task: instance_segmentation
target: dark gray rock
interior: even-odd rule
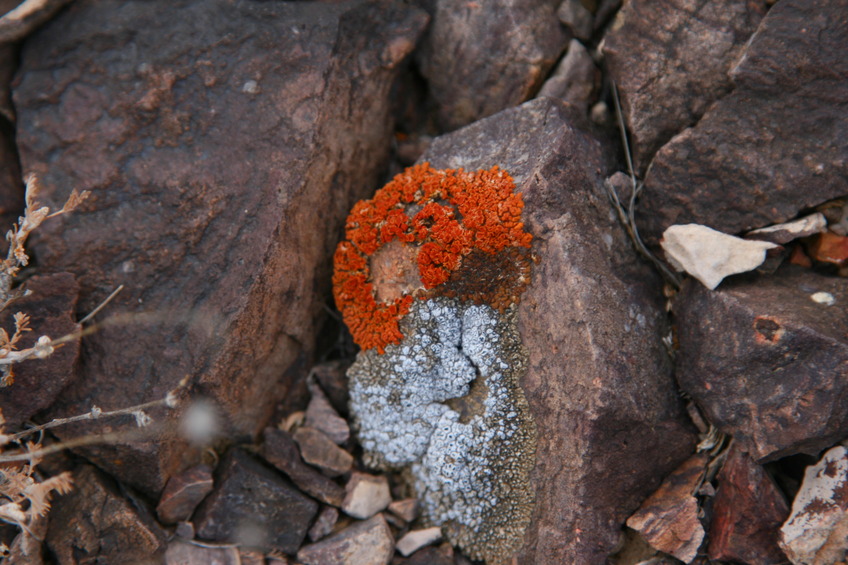
[[[848,325],[844,308],[848,301],[848,280],[819,275],[800,267],[788,266],[771,276],[726,281],[718,291],[710,291],[695,281],[687,280],[673,306],[678,328],[677,377],[681,387],[703,408],[710,420],[720,431],[730,434],[755,460],[763,462],[798,453],[815,454],[848,435]]]
[[[431,24],[419,55],[420,67],[436,105],[437,118],[444,128],[451,130],[527,100],[539,86],[566,46],[569,38],[556,16],[557,0],[494,0],[470,3],[463,0],[435,0]]]
[[[537,429],[536,464],[531,480],[536,502],[517,562],[541,564],[602,562],[616,546],[624,520],[668,473],[691,453],[694,437],[689,428],[671,376],[671,368],[660,338],[666,333],[660,280],[649,267],[638,260],[612,210],[602,183],[611,168],[604,156],[608,149],[580,128],[581,120],[574,109],[550,99],[540,99],[506,111],[435,140],[423,159],[440,168],[488,169],[496,164],[511,174],[524,198],[525,228],[534,235],[533,251],[538,258],[531,282],[518,307],[518,327],[529,356],[527,372],[520,381]]]
[[[801,210],[848,193],[848,80],[848,59],[842,55],[848,48],[848,0],[786,0],[773,5],[730,74],[735,88],[707,111],[696,126],[681,133],[658,152],[645,179],[640,218],[643,234],[653,239],[671,224],[701,223],[727,233],[735,233],[793,219]]]
[[[267,551],[273,549],[291,554],[297,552],[318,510],[318,504],[298,491],[290,482],[281,475],[239,449],[231,449],[220,463],[216,477],[216,485],[214,490],[198,509],[194,519],[198,537],[209,540],[235,543],[248,547],[256,547]]]
[[[308,3],[204,1],[82,1],[76,2],[25,43],[14,95],[19,117],[18,141],[24,170],[41,174],[45,203],[62,203],[72,188],[93,191],[82,211],[47,225],[34,246],[42,266],[74,272],[81,283],[81,310],[89,310],[121,283],[127,284],[110,308],[128,313],[125,321],[89,336],[78,385],[68,389],[50,415],[63,416],[88,410],[93,403],[108,410],[160,398],[185,376],[220,409],[222,430],[230,434],[256,434],[263,428],[275,405],[305,374],[329,287],[330,255],[343,219],[351,204],[372,188],[388,157],[391,124],[388,94],[398,68],[426,24],[426,13],[394,2]],[[155,497],[172,471],[193,464],[183,442],[164,436],[144,444],[85,451],[121,479]],[[82,431],[76,428],[61,432],[64,438]]]
[[[623,6],[605,37],[604,51],[611,76],[618,86],[625,120],[632,137],[632,148],[637,169],[644,171],[654,153],[674,135],[697,122],[711,104],[731,90],[732,84],[728,75],[765,12],[765,3],[759,0],[735,0],[720,3],[695,0],[632,0]]]

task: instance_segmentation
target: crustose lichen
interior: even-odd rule
[[[334,295],[356,342],[363,348],[349,372],[352,414],[366,463],[375,468],[401,470],[421,501],[424,521],[441,527],[449,539],[473,557],[495,563],[505,561],[521,547],[534,499],[529,480],[535,453],[535,429],[519,380],[526,370],[526,354],[517,329],[517,302],[531,279],[530,237],[521,220],[523,201],[508,173],[496,167],[486,171],[437,170],[424,163],[401,173],[370,200],[359,202],[346,223],[346,240],[339,244],[335,258]]]

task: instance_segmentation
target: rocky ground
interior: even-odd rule
[[[23,175],[38,175],[38,203],[60,209],[73,189],[91,192],[75,211],[44,221],[27,243],[32,260],[16,280],[32,293],[4,306],[4,329],[13,334],[15,311],[29,313],[32,332],[2,339],[1,362],[43,336],[70,336],[49,357],[20,362],[0,393],[6,434],[79,414],[81,418],[4,444],[0,540],[9,563],[463,564],[484,556],[489,564],[838,563],[848,554],[848,317],[848,3],[844,0],[477,0],[395,0],[280,2],[213,0],[26,0],[3,0],[0,23],[0,218],[10,226],[25,209]],[[332,300],[333,258],[351,208],[408,166],[427,161],[434,169],[506,170],[523,200],[522,229],[531,235],[532,272],[507,312],[516,337],[516,410],[528,418],[519,452],[533,463],[517,475],[510,459],[484,467],[508,496],[530,496],[524,513],[495,504],[488,511],[514,541],[485,543],[494,534],[435,521],[406,470],[383,461],[357,440],[363,417],[350,411],[347,369],[363,361]],[[467,284],[495,268],[483,261],[462,274]],[[120,288],[94,319],[83,319]],[[373,277],[375,285],[394,275],[385,269]]]

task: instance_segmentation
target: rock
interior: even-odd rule
[[[499,310],[481,304],[450,306],[448,299],[415,300],[411,306],[422,319],[417,328],[428,327],[422,307],[466,309],[470,318],[437,317],[430,331],[442,341],[428,343],[427,351],[444,356],[445,365],[429,367],[431,380],[416,378],[410,390],[376,388],[404,401],[396,410],[431,409],[447,419],[435,432],[431,415],[411,425],[400,416],[391,427],[374,427],[371,446],[364,445],[366,459],[393,469],[406,453],[411,459],[408,476],[422,504],[422,517],[427,525],[443,525],[449,508],[452,521],[445,526],[446,538],[474,559],[483,558],[491,564],[508,562],[515,556],[523,563],[602,562],[618,543],[621,523],[693,447],[694,437],[677,397],[660,336],[665,334],[659,278],[632,253],[630,243],[611,210],[602,182],[609,169],[603,145],[580,129],[581,118],[572,108],[550,99],[537,99],[434,140],[424,157],[434,171],[461,168],[503,182],[505,177],[491,168],[496,164],[511,176],[523,198],[523,224],[509,224],[533,234],[532,252],[538,260],[527,277],[517,249],[494,267],[482,261],[471,262],[466,275],[485,284],[475,288],[452,287],[500,302],[516,319],[498,327],[502,339],[493,338],[490,322]],[[474,348],[484,352],[498,349],[506,368],[480,364],[468,371],[457,371]],[[489,412],[484,426],[450,435],[485,413],[480,397],[493,390],[490,405],[504,408],[502,419]],[[386,368],[373,344],[348,373],[366,376],[365,357]],[[499,390],[461,382],[478,371]],[[371,385],[383,378],[395,388],[410,376],[395,382],[390,371],[373,373]],[[491,505],[485,493],[497,491],[515,503]],[[368,385],[355,393],[352,379],[351,394],[369,407]],[[383,346],[401,364],[404,344]],[[434,389],[449,391],[458,390],[428,404],[420,399],[433,397]],[[378,409],[390,417],[392,408],[375,405],[368,417],[373,423]],[[455,345],[455,330],[466,334],[461,352]],[[416,328],[415,321],[400,319],[400,328]],[[372,322],[353,332],[368,336]],[[401,370],[421,372],[415,361]],[[501,377],[508,369],[514,381]],[[395,257],[401,265],[404,249]],[[529,283],[522,295],[520,285]]]
[[[350,361],[331,361],[324,363],[318,364],[311,369],[311,374],[316,380],[336,411],[344,417],[348,415],[349,392],[348,391],[346,371],[350,364]]]
[[[708,454],[695,454],[664,480],[660,488],[643,503],[639,510],[627,519],[627,526],[637,531],[655,549],[669,554],[686,563],[690,563],[695,557],[705,535],[704,529],[699,519],[699,503],[694,495],[703,479],[709,459]]]
[[[160,521],[166,524],[172,524],[189,519],[197,506],[213,488],[212,469],[206,465],[199,465],[186,470],[180,474],[172,476],[167,483],[157,506],[157,514]]]
[[[68,494],[56,497],[53,501],[45,544],[57,562],[71,564],[85,562],[96,563],[131,563],[148,564],[161,563],[165,547],[165,532],[158,527],[147,509],[142,505],[132,503],[124,497],[110,479],[90,465],[80,465],[73,470],[74,489]]]
[[[377,476],[359,472],[354,472],[346,486],[346,495],[341,509],[350,516],[361,519],[366,519],[383,510],[390,504],[391,498],[387,478],[382,475]]]
[[[317,518],[308,532],[310,541],[315,542],[325,537],[331,533],[338,519],[339,515],[338,509],[331,506],[325,506],[319,513]]]
[[[93,403],[107,410],[160,398],[187,375],[221,410],[227,435],[259,433],[277,404],[304,378],[322,316],[331,248],[349,206],[372,188],[387,161],[392,128],[388,95],[402,59],[411,51],[428,18],[422,11],[390,1],[331,5],[308,3],[234,3],[227,0],[77,1],[24,44],[14,95],[18,116],[17,140],[24,171],[38,173],[44,184],[44,203],[62,203],[72,187],[93,192],[79,212],[46,224],[34,246],[42,268],[71,270],[81,282],[80,310],[90,310],[122,282],[128,286],[110,306],[130,320],[87,337],[88,352],[77,385],[65,391],[50,416],[62,416],[87,411]],[[196,463],[201,453],[188,453],[183,443],[164,436],[152,442],[86,450],[85,454],[126,482],[156,497],[172,471]],[[60,432],[65,438],[83,432],[76,427]]]
[[[455,559],[449,544],[445,544],[446,547],[426,547],[412,554],[409,558],[404,561],[404,565],[462,565],[470,562],[460,560],[459,558]]]
[[[794,564],[817,564],[836,563],[844,560],[848,545],[848,499],[846,495],[846,485],[848,485],[848,452],[844,446],[837,446],[827,451],[818,463],[806,469],[800,491],[796,495],[789,518],[780,530],[780,546]]]
[[[618,86],[624,117],[631,136],[631,145],[637,170],[644,171],[656,151],[676,134],[697,123],[711,104],[729,92],[733,85],[728,74],[743,52],[747,42],[765,13],[765,3],[759,0],[734,0],[720,4],[695,0],[635,0],[624,4],[604,39],[605,59],[612,78]]]
[[[429,528],[409,531],[397,542],[396,549],[404,556],[408,556],[417,551],[423,547],[436,543],[442,539],[442,535],[441,528],[437,527],[431,527]]]
[[[318,504],[302,494],[282,476],[239,449],[231,449],[220,463],[217,471],[215,488],[196,511],[194,520],[198,537],[209,540],[232,543],[269,550],[273,549],[292,554],[299,548],[318,509]]]
[[[715,289],[725,277],[753,270],[765,262],[767,250],[777,248],[776,244],[768,242],[747,240],[722,233],[702,225],[690,224],[686,225],[673,225],[666,229],[660,243],[667,259],[676,270],[686,272],[694,277],[711,290]]]
[[[385,565],[389,563],[394,552],[394,541],[388,525],[380,513],[368,520],[355,524],[320,542],[305,546],[297,552],[297,559],[305,565],[322,565],[330,563],[341,565],[358,565],[362,564]]]
[[[299,447],[304,461],[318,468],[328,476],[335,477],[350,471],[353,463],[353,457],[346,451],[337,446],[331,439],[318,430],[304,426],[296,430],[293,436]]]
[[[848,237],[842,236],[829,232],[825,232],[817,235],[808,246],[808,251],[811,258],[819,262],[828,263],[839,266],[845,266],[848,262]]]
[[[177,523],[175,529],[175,534],[180,538],[187,540],[193,540],[195,536],[195,529],[193,523],[186,521]]]
[[[75,369],[80,349],[80,340],[76,337],[45,359],[32,359],[13,366],[14,383],[0,391],[0,409],[9,429],[18,426],[51,405],[76,377]],[[26,281],[25,286],[32,294],[13,303],[3,311],[0,324],[11,336],[14,332],[14,316],[18,311],[29,315],[31,332],[25,333],[18,345],[19,349],[31,348],[40,336],[46,335],[54,339],[80,331],[81,327],[76,321],[76,310],[79,287],[74,276],[68,272],[33,276]]]
[[[337,507],[341,506],[345,493],[344,489],[333,481],[303,462],[294,440],[288,432],[272,428],[265,428],[262,455],[266,460],[288,476],[302,491],[322,502]]]
[[[792,0],[774,5],[762,21],[731,74],[735,89],[716,102],[695,126],[679,134],[656,154],[646,178],[640,209],[640,226],[647,239],[656,238],[669,224],[702,223],[726,233],[736,233],[788,220],[803,210],[848,192],[848,136],[844,133],[848,117],[848,82],[837,78],[848,73],[848,59],[840,55],[848,48],[848,28],[843,17],[848,5],[845,0]]]
[[[777,545],[779,528],[788,515],[789,509],[783,495],[774,482],[761,466],[754,463],[746,453],[734,444],[718,476],[719,486],[714,501],[708,549],[709,559],[736,562],[775,565],[786,562],[786,557]]]
[[[165,555],[165,565],[242,565],[238,548],[232,546],[224,547],[212,547],[192,544],[182,540],[176,539],[169,543]]]
[[[591,38],[593,30],[593,15],[583,4],[580,0],[564,0],[558,8],[557,15],[559,19],[572,33],[576,38],[586,42]]]
[[[796,239],[810,236],[823,232],[827,229],[827,222],[825,217],[822,213],[818,212],[790,222],[775,225],[750,231],[745,236],[745,238],[771,242],[782,245]]]
[[[455,0],[437,0],[433,3],[432,20],[418,56],[420,68],[436,106],[437,118],[444,129],[452,130],[522,102],[531,96],[540,85],[568,42],[568,38],[557,18],[555,0],[495,0],[470,4]]]
[[[418,499],[414,498],[407,498],[402,500],[392,501],[388,506],[388,510],[408,523],[412,522],[418,518],[420,509]]]
[[[799,453],[815,454],[848,434],[848,323],[844,315],[844,305],[848,304],[848,280],[828,277],[792,265],[779,269],[775,275],[727,282],[721,290],[712,292],[691,281],[686,281],[673,307],[678,329],[677,377],[682,389],[694,399],[720,431],[734,436],[740,447],[760,463]]]
[[[537,97],[549,97],[558,98],[576,106],[584,114],[588,115],[590,104],[595,98],[596,92],[600,82],[600,73],[586,48],[578,40],[572,40],[569,44],[568,50],[565,56],[556,67],[551,76],[545,81]]]
[[[239,548],[238,552],[240,561],[240,565],[266,565],[264,554],[258,551],[243,548]]]
[[[319,386],[317,384],[310,386],[311,399],[306,412],[305,419],[306,426],[311,427],[322,432],[335,443],[340,445],[346,442],[350,436],[350,430],[346,420],[340,417],[330,403],[328,399]]]

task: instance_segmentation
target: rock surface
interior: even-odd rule
[[[765,3],[758,0],[735,0],[719,3],[694,0],[632,0],[623,6],[605,37],[604,51],[611,76],[618,86],[624,115],[631,137],[635,163],[638,169],[644,171],[654,153],[673,136],[698,121],[710,105],[732,89],[729,72],[743,52],[746,43],[765,13]]]
[[[391,496],[387,478],[382,475],[377,476],[358,472],[354,472],[346,486],[346,495],[342,505],[342,510],[350,516],[361,519],[366,519],[385,509],[391,501]]]
[[[675,137],[658,152],[646,177],[640,216],[643,235],[656,239],[669,224],[702,223],[726,233],[735,233],[789,220],[805,209],[848,192],[848,84],[843,78],[848,72],[848,59],[840,55],[848,49],[848,22],[845,18],[847,0],[787,0],[773,5],[730,74],[736,87],[708,110],[696,126]]]
[[[90,465],[82,465],[73,470],[74,488],[69,494],[56,498],[50,513],[50,519],[45,543],[59,563],[136,563],[143,565],[161,563],[165,545],[165,533],[155,522],[147,509],[126,499],[110,479]]]
[[[550,77],[546,80],[537,96],[558,98],[575,106],[584,114],[588,115],[589,106],[593,100],[600,81],[600,73],[586,48],[578,40],[571,40],[566,54],[557,65]]]
[[[298,491],[288,480],[239,449],[231,449],[219,465],[216,477],[215,488],[198,509],[194,517],[198,537],[208,540],[235,543],[248,547],[254,547],[293,554],[297,552],[318,509],[318,504]]]
[[[56,349],[52,355],[44,359],[33,359],[13,366],[14,382],[11,386],[0,390],[0,409],[8,426],[17,426],[50,406],[67,386],[75,380],[81,341],[77,338]],[[33,331],[25,335],[19,343],[19,349],[32,347],[40,336],[46,335],[54,339],[79,331],[81,327],[76,323],[76,309],[79,286],[74,276],[68,272],[34,276],[27,281],[25,286],[32,294],[10,305],[0,318],[0,326],[12,336],[14,332],[13,314],[20,312],[30,315],[30,326]]]
[[[394,541],[388,525],[380,513],[367,520],[354,525],[320,542],[303,547],[297,554],[298,560],[306,565],[324,565],[330,563],[341,565],[358,565],[362,564],[385,565],[389,563],[394,552]]]
[[[301,458],[296,443],[288,432],[272,428],[265,428],[262,455],[266,460],[288,476],[302,491],[322,502],[337,507],[341,506],[345,493],[344,489],[333,481],[310,466],[305,464]]]
[[[420,67],[436,105],[438,119],[444,128],[451,130],[523,102],[538,88],[568,42],[568,38],[556,15],[557,0],[494,0],[468,3],[461,0],[434,0],[432,21],[419,54]]]
[[[166,524],[173,524],[177,522],[188,520],[198,505],[213,488],[213,482],[212,469],[206,465],[198,465],[170,478],[167,483],[157,506],[157,515],[160,521]]]
[[[821,565],[843,561],[848,547],[848,450],[841,445],[827,451],[818,463],[806,469],[802,485],[793,503],[790,516],[780,531],[780,544],[793,563]]]
[[[695,494],[703,480],[709,458],[708,454],[695,454],[665,479],[659,489],[644,502],[637,512],[628,518],[627,525],[638,532],[654,548],[677,558],[686,563],[690,563],[695,557],[705,535],[705,531],[699,519],[699,504]]]
[[[778,546],[778,536],[780,527],[789,514],[789,508],[784,497],[773,480],[760,465],[753,462],[747,454],[734,445],[718,475],[719,486],[714,501],[708,554],[711,559],[745,563],[760,563],[764,565],[778,565],[786,562],[786,557]]]
[[[46,226],[35,248],[44,267],[74,271],[81,283],[81,309],[90,309],[121,282],[128,286],[111,307],[132,314],[128,322],[89,336],[79,385],[66,393],[51,414],[64,416],[87,410],[93,403],[107,409],[153,400],[190,374],[196,387],[220,406],[229,431],[257,433],[277,402],[303,374],[319,323],[332,240],[351,204],[373,185],[388,154],[391,123],[387,96],[399,64],[411,50],[427,19],[423,12],[393,2],[327,4],[158,1],[78,1],[25,43],[14,94],[19,119],[17,140],[24,170],[40,173],[47,202],[62,202],[72,188],[92,190],[92,196],[78,213]],[[181,443],[162,440],[87,454],[123,480],[151,494],[158,493],[185,453]]]
[[[676,270],[690,274],[711,290],[715,289],[725,277],[753,270],[761,265],[765,261],[767,251],[777,247],[775,243],[748,240],[722,233],[702,225],[694,224],[674,225],[666,229],[660,242],[666,258]]]
[[[731,435],[757,461],[766,461],[797,453],[815,454],[848,434],[848,325],[845,316],[845,306],[848,302],[848,282],[843,278],[827,277],[790,265],[771,276],[728,282],[718,291],[708,291],[695,281],[686,281],[674,306],[678,329],[677,377],[681,387],[704,409],[711,422],[721,431]],[[818,293],[827,293],[833,301],[816,300]]]
[[[664,331],[656,276],[636,258],[609,205],[601,183],[608,168],[599,142],[579,129],[580,119],[563,104],[540,98],[435,140],[422,159],[439,168],[485,169],[497,164],[511,174],[525,201],[524,224],[534,237],[533,251],[540,261],[533,267],[532,280],[518,307],[518,329],[529,356],[527,371],[520,381],[539,435],[531,484],[537,498],[518,561],[525,563],[597,562],[615,548],[622,522],[659,483],[660,479],[690,454],[693,438],[673,388],[668,361],[659,339]]]

